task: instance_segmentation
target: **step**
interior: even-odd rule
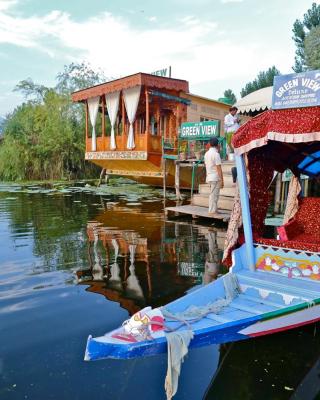
[[[235,188],[234,186],[228,187],[229,186],[224,186],[224,188],[220,190],[220,195],[227,196],[225,197],[230,197],[234,198],[235,192]],[[208,195],[209,195],[210,191],[209,184],[200,184],[199,187],[199,194]]]
[[[221,166],[223,174],[226,175],[224,174],[228,175],[231,175],[231,168],[235,165],[228,165],[222,164]]]
[[[229,177],[224,177],[224,188],[231,188],[235,189],[235,187],[231,176]],[[200,184],[199,185],[199,193],[208,193],[209,189],[209,184],[207,183],[202,183]]]
[[[208,195],[198,194],[194,194],[192,198],[191,204],[194,205],[198,206],[207,207],[209,206],[209,197]],[[233,207],[233,197],[219,196],[218,204],[218,208],[220,209],[229,210],[231,211]]]

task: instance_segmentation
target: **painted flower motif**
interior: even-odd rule
[[[295,267],[291,269],[291,272],[292,276],[297,277],[301,276],[302,273],[300,269],[296,267]],[[309,272],[311,272],[310,269]]]
[[[274,262],[274,264],[273,262],[271,266],[274,271],[278,271],[280,268],[280,266]]]
[[[270,257],[266,257],[265,259],[265,263],[267,266],[271,266],[272,262],[271,258]]]
[[[315,274],[319,274],[320,269],[318,265],[317,266],[316,264],[312,266],[312,272]]]
[[[309,269],[306,269],[302,270],[303,277],[304,276],[310,276],[312,273],[313,272]]]
[[[285,266],[281,268],[280,268],[279,272],[285,275],[288,275],[290,270],[289,267]]]

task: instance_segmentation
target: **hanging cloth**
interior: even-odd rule
[[[294,176],[292,176],[289,186],[286,208],[285,210],[283,224],[286,224],[290,219],[294,217],[294,216],[298,210],[299,205],[298,196],[300,194],[301,190],[301,186],[298,177]]]
[[[178,388],[178,382],[181,369],[181,365],[184,359],[188,352],[189,344],[194,335],[192,330],[185,330],[184,331],[178,332],[166,333],[167,344],[168,354],[168,364],[167,373],[165,381],[165,387],[167,398],[167,400],[171,400],[176,393]]]
[[[119,99],[120,91],[118,91],[113,93],[107,94],[105,96],[106,100],[106,104],[109,117],[111,126],[110,148],[111,150],[115,150],[116,148],[115,134],[114,129],[114,125],[115,125],[119,107]]]
[[[87,100],[89,112],[90,121],[92,126],[92,144],[91,149],[92,151],[96,151],[96,136],[95,127],[99,106],[100,100],[100,96],[94,98],[90,98]]]
[[[129,129],[129,133],[127,143],[127,149],[134,149],[135,147],[134,137],[133,124],[135,120],[136,113],[139,101],[141,89],[141,86],[137,86],[135,87],[123,90],[123,92],[124,100],[127,114],[130,125]]]
[[[242,225],[242,215],[240,197],[239,188],[237,183],[234,199],[233,207],[230,218],[226,235],[224,246],[224,252],[222,262],[224,262],[230,257],[232,250],[236,245],[238,240],[239,234],[239,230]]]

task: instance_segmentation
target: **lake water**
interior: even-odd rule
[[[166,355],[128,361],[110,360],[83,362],[86,340],[88,335],[98,336],[118,326],[133,313],[147,305],[160,306],[181,296],[199,285],[209,283],[215,275],[204,268],[205,257],[209,251],[221,259],[225,227],[208,225],[200,226],[187,220],[165,221],[163,213],[163,203],[160,190],[119,180],[107,188],[94,190],[83,183],[67,188],[58,186],[48,189],[38,186],[0,185],[0,399],[80,399],[165,399],[164,380],[166,373]],[[176,399],[313,399],[320,389],[319,371],[320,339],[316,324],[305,328],[232,345],[210,346],[190,351],[183,365]],[[173,199],[167,205],[174,205]]]

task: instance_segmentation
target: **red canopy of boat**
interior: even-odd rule
[[[287,143],[303,143],[316,141],[320,141],[320,106],[312,107],[289,109],[279,110],[269,110],[255,117],[242,126],[233,137],[233,146],[236,154],[241,154],[246,153],[253,149],[266,145],[269,140]]]

